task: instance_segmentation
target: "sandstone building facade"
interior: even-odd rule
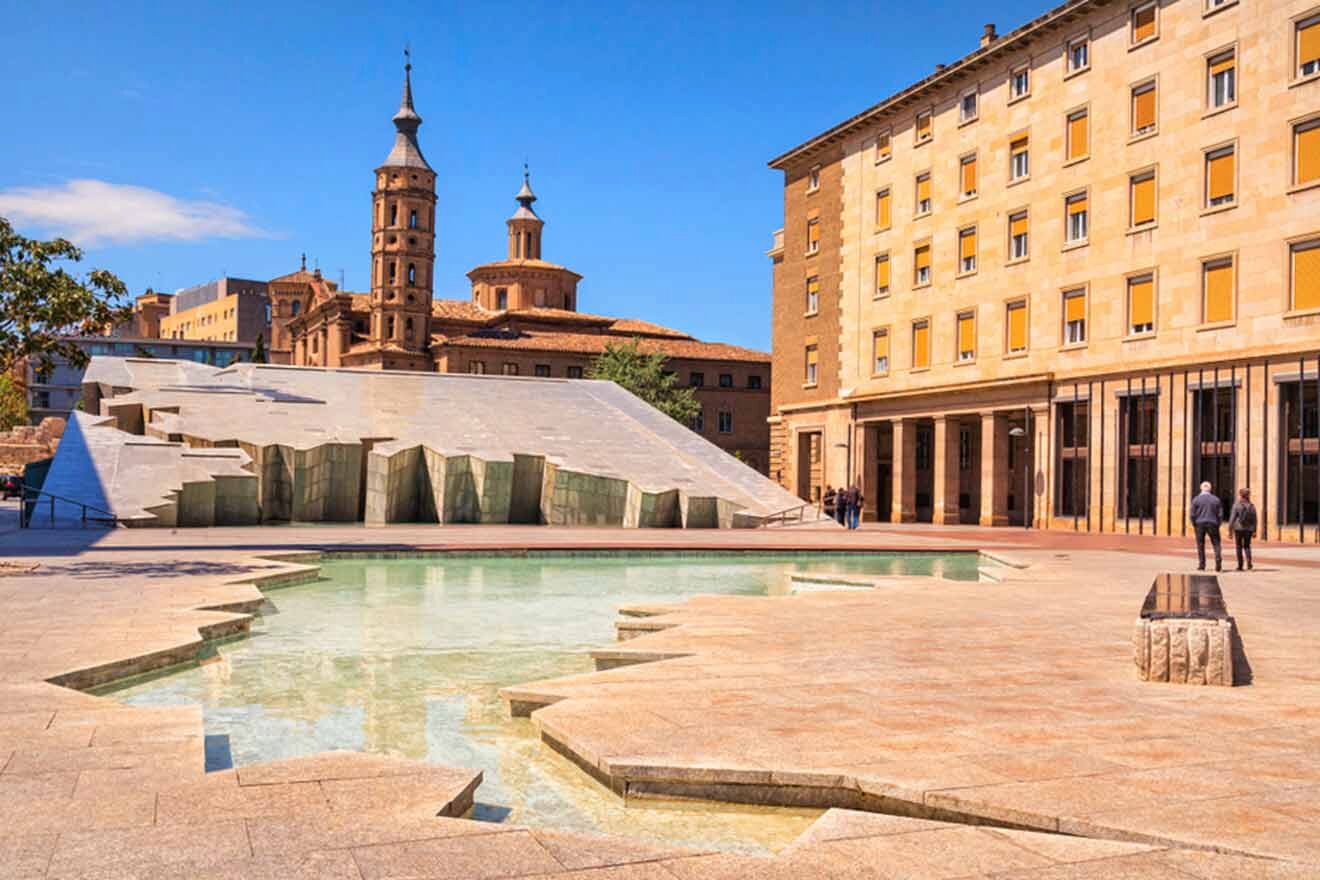
[[[739,347],[698,340],[683,332],[639,320],[578,312],[578,272],[543,259],[543,222],[533,207],[537,200],[525,168],[513,215],[505,222],[506,257],[470,270],[471,299],[434,298],[436,175],[424,156],[417,136],[422,120],[413,103],[409,64],[400,108],[393,118],[396,142],[376,172],[372,204],[371,292],[346,292],[307,267],[269,281],[271,361],[278,363],[330,367],[496,374],[548,378],[581,378],[606,347],[637,340],[641,351],[662,353],[680,383],[692,387],[703,410],[691,428],[762,473],[768,468],[771,371],[768,354]]]
[[[1311,0],[1253,3],[1242,0],[1074,0],[1001,37],[988,25],[977,50],[771,161],[784,175],[784,223],[773,244],[773,392],[771,475],[803,498],[816,499],[824,483],[862,482],[869,517],[883,520],[1024,525],[1107,532],[1186,534],[1187,506],[1204,478],[1225,498],[1249,486],[1269,539],[1320,541],[1320,8]]]

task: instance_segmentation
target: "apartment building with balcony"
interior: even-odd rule
[[[828,483],[860,482],[869,519],[1184,534],[1189,503],[1203,479],[1226,499],[1249,486],[1269,539],[1320,541],[1320,20],[1316,0],[1139,0],[1074,0],[1002,36],[988,25],[975,51],[770,161],[784,176],[784,225],[773,245],[773,363],[771,475],[809,501]]]

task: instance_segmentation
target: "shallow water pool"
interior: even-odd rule
[[[770,595],[787,593],[790,572],[941,575],[955,580],[977,579],[977,554],[847,554],[609,555],[507,557],[347,558],[326,560],[317,582],[273,590],[250,638],[224,643],[204,662],[114,687],[111,696],[135,705],[202,703],[207,734],[227,735],[236,766],[342,748],[481,769],[485,778],[477,793],[477,817],[725,849],[766,852],[786,846],[820,814],[816,811],[684,803],[624,802],[568,761],[540,743],[529,720],[511,718],[497,691],[509,685],[593,670],[587,650],[612,643],[618,605],[675,602],[699,593]]]

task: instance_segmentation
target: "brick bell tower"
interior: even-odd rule
[[[397,132],[394,144],[384,163],[376,171],[376,188],[373,194],[373,227],[370,340],[379,347],[391,346],[398,355],[390,361],[394,368],[432,370],[427,352],[430,347],[434,258],[435,174],[425,159],[417,141],[417,131],[422,122],[413,105],[410,78],[410,54],[405,50],[405,79],[401,105],[393,120]]]

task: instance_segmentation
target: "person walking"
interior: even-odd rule
[[[832,519],[837,519],[836,514],[837,495],[833,487],[827,484],[825,488],[825,492],[822,499],[822,508],[824,515]]]
[[[1200,492],[1191,502],[1190,518],[1195,530],[1198,558],[1198,570],[1205,570],[1206,566],[1205,541],[1208,536],[1212,544],[1215,558],[1215,571],[1222,571],[1222,550],[1220,532],[1220,524],[1223,519],[1223,506],[1221,500],[1212,493],[1212,484],[1207,481],[1200,484]]]
[[[859,526],[861,509],[863,498],[860,488],[855,482],[848,491],[848,528],[856,530]]]
[[[1238,494],[1239,498],[1234,504],[1230,514],[1228,526],[1234,537],[1237,563],[1237,571],[1243,571],[1244,557],[1247,570],[1253,570],[1251,544],[1257,525],[1256,509],[1250,499],[1250,489],[1241,487]]]

